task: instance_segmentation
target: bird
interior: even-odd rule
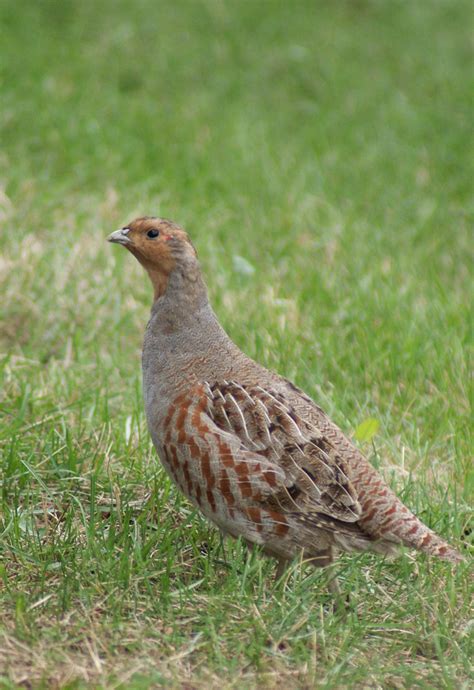
[[[404,505],[369,461],[330,418],[304,391],[282,376],[263,367],[241,351],[222,328],[210,304],[197,253],[186,231],[168,219],[147,216],[136,219],[106,238],[125,247],[145,269],[155,290],[151,314],[144,336],[142,358],[143,392],[147,423],[155,449],[168,475],[190,502],[227,536],[242,538],[249,548],[260,547],[264,554],[276,558],[278,579],[297,556],[315,567],[330,567],[339,552],[374,552],[386,555],[395,554],[406,546],[455,564],[465,560],[459,551],[435,533]],[[339,591],[334,577],[333,590]]]

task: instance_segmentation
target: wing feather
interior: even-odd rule
[[[313,514],[321,514],[343,522],[356,522],[360,516],[361,510],[356,491],[349,478],[344,460],[322,431],[301,418],[279,392],[259,385],[249,387],[233,381],[207,382],[204,389],[208,399],[207,411],[215,425],[224,431],[233,433],[238,439],[243,448],[284,471],[284,481],[282,486],[276,487],[270,499],[282,509],[293,511],[297,508],[308,518]]]

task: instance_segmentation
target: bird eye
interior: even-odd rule
[[[159,231],[155,229],[152,229],[147,232],[147,237],[151,238],[155,238],[159,235]]]

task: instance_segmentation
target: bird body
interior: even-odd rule
[[[459,553],[425,525],[398,499],[375,469],[320,408],[294,384],[250,359],[235,345],[221,327],[209,303],[196,253],[185,231],[167,220],[145,217],[110,235],[109,240],[125,245],[145,267],[154,285],[155,298],[145,335],[143,351],[143,389],[148,426],[155,447],[168,474],[188,499],[225,533],[257,545],[284,564],[299,555],[317,566],[330,565],[337,550],[391,553],[402,544],[453,562],[464,560]]]

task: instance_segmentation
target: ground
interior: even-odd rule
[[[472,483],[468,378],[472,173],[468,144],[472,136],[470,27],[473,7],[467,2],[330,1],[312,2],[204,0],[77,3],[4,0],[0,5],[2,31],[0,195],[1,364],[0,687],[57,688],[457,688],[469,688],[473,627],[469,570],[405,552],[396,561],[369,555],[341,557],[337,567],[342,588],[352,596],[348,613],[333,612],[323,575],[295,563],[285,583],[273,584],[273,562],[235,542],[227,542],[179,496],[160,468],[146,430],[141,396],[140,351],[152,293],[142,270],[122,248],[106,244],[105,236],[139,214],[160,214],[186,226],[199,252],[215,309],[228,333],[250,355],[300,384],[360,445],[403,499],[423,520],[467,554]]]

